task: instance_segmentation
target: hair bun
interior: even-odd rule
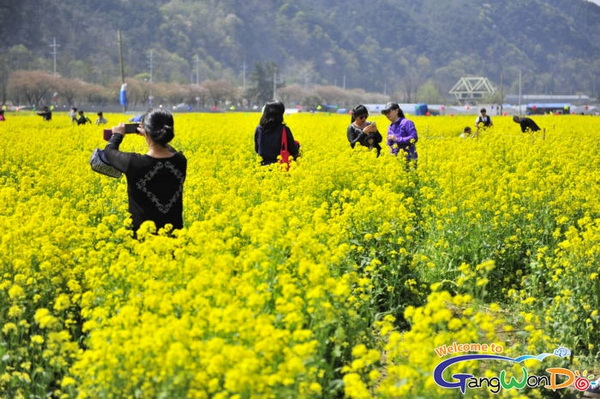
[[[168,110],[160,109],[151,109],[143,116],[143,122],[144,128],[153,140],[158,144],[165,145],[174,138],[174,121],[172,115]]]
[[[155,141],[159,143],[164,145],[172,140],[174,136],[173,127],[169,125],[164,125],[157,133]]]

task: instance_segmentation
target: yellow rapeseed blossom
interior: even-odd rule
[[[541,116],[535,119],[545,131],[522,135],[509,117],[496,116],[493,129],[472,140],[457,137],[471,116],[412,117],[419,132],[417,169],[409,170],[385,149],[379,158],[365,148],[351,149],[346,139],[347,115],[305,114],[286,115],[286,121],[302,145],[302,155],[285,173],[277,166],[260,168],[253,146],[253,133],[260,117],[258,113],[176,114],[176,136],[173,145],[188,157],[188,174],[184,188],[184,228],[170,236],[145,223],[135,240],[129,229],[126,179],[113,179],[91,172],[88,162],[92,150],[105,144],[97,126],[73,127],[65,113],[57,112],[50,124],[33,114],[17,113],[0,126],[4,141],[12,144],[0,152],[0,304],[3,373],[0,377],[0,391],[11,397],[160,397],[229,398],[329,397],[376,398],[451,397],[457,393],[437,387],[430,374],[440,358],[434,350],[443,345],[480,341],[502,346],[507,356],[551,352],[559,343],[572,349],[582,371],[598,354],[600,335],[598,264],[600,257],[600,153],[596,118],[585,116]],[[146,142],[133,134],[122,143],[123,151],[145,152]],[[384,134],[388,121],[381,115],[372,115]],[[131,115],[106,114],[115,124]],[[467,363],[461,371],[475,371]]]

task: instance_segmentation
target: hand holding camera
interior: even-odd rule
[[[138,133],[138,128],[142,125],[139,123],[128,123],[124,125],[125,127],[124,132],[125,134]]]
[[[112,135],[114,131],[114,133],[126,134],[139,133],[138,129],[142,125],[139,123],[121,123],[121,124],[111,129],[103,129],[103,136],[104,140],[109,141]]]

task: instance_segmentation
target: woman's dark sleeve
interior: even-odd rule
[[[299,150],[300,146],[296,142],[289,127],[285,126],[286,131],[288,144],[288,150],[293,157],[297,158],[299,154]]]
[[[259,128],[257,127],[255,131],[254,138],[254,144],[255,152],[258,154],[260,154],[259,149]]]
[[[129,154],[119,151],[119,147],[122,141],[124,136],[121,134],[112,134],[110,139],[104,150],[105,155],[108,162],[112,165],[118,170],[124,173],[128,171],[130,157]]]
[[[354,148],[356,143],[361,141],[367,134],[365,133],[361,130],[350,125],[348,128],[347,135],[349,141],[352,148]]]
[[[347,129],[347,138],[350,143],[351,147],[354,148],[357,140],[358,140],[359,134],[356,133],[356,129],[353,128],[352,125],[349,125]]]

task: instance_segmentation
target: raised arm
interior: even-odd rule
[[[119,147],[125,136],[121,133],[116,133],[114,131],[109,141],[104,150],[106,157],[107,161],[117,169],[125,174],[127,172],[130,158],[128,154],[123,152],[119,151]]]

